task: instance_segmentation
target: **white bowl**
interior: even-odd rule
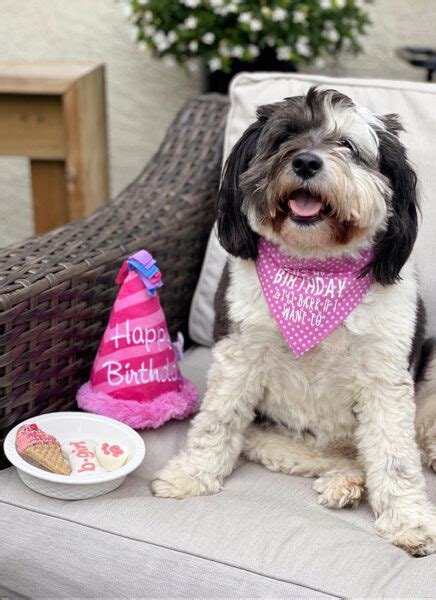
[[[111,418],[87,413],[73,412],[61,412],[47,414],[28,419],[15,427],[8,433],[4,443],[4,450],[8,459],[16,468],[21,479],[29,488],[43,495],[64,499],[83,499],[97,496],[107,493],[120,486],[128,474],[135,470],[143,461],[145,454],[145,446],[143,440],[132,428]],[[27,423],[35,423],[43,430],[56,437],[60,444],[79,438],[101,440],[109,440],[126,446],[130,454],[127,463],[115,471],[86,476],[74,475],[66,476],[53,473],[32,465],[20,456],[16,449],[16,436],[18,428]]]

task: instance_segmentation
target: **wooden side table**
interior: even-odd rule
[[[104,73],[104,65],[92,63],[22,63],[0,62],[0,155],[14,155],[25,156],[30,159],[34,212],[35,232],[44,232],[88,215],[109,199],[108,155]]]

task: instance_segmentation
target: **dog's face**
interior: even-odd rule
[[[376,245],[376,256],[371,267],[376,279],[382,283],[394,283],[411,251],[417,232],[416,176],[407,161],[405,151],[398,138],[401,127],[395,115],[380,117],[358,107],[347,97],[333,90],[318,90],[312,88],[305,97],[299,96],[259,108],[257,121],[249,127],[234,148],[227,162],[220,190],[218,210],[218,233],[222,244],[231,254],[244,258],[256,258],[258,236],[262,235],[280,246],[285,252],[302,257],[338,254]]]

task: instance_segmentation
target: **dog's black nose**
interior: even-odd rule
[[[295,173],[304,179],[308,179],[315,175],[322,167],[323,163],[321,158],[315,154],[310,152],[302,152],[295,156],[292,162],[293,168]]]

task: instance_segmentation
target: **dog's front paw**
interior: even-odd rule
[[[383,516],[376,521],[375,525],[378,532],[381,536],[388,540],[396,546],[401,548],[413,556],[424,556],[436,553],[436,517],[431,517],[420,522],[411,524],[406,524],[392,528],[388,525]]]
[[[181,469],[173,467],[167,467],[156,473],[151,483],[152,492],[155,496],[180,499],[189,496],[197,496],[214,494],[222,490],[222,483],[216,478],[207,473],[198,473],[194,476],[186,473]]]
[[[349,473],[338,471],[330,471],[323,476],[316,479],[312,488],[320,494],[318,501],[321,505],[331,508],[357,507],[364,493],[364,476],[359,472],[353,473]]]

